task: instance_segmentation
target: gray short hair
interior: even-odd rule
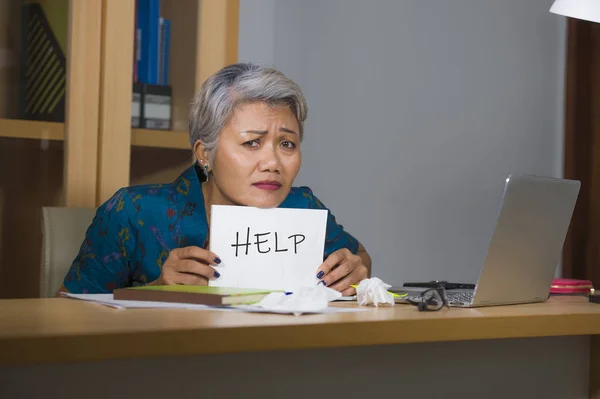
[[[307,103],[299,86],[281,72],[273,68],[260,66],[252,63],[236,63],[223,68],[207,79],[195,97],[192,104],[189,121],[189,137],[192,147],[197,140],[201,141],[209,154],[209,162],[213,164],[217,146],[219,134],[231,117],[236,107],[242,104],[254,102],[263,102],[271,106],[288,106],[297,119],[300,130],[300,140],[303,136],[303,126],[307,116]]]

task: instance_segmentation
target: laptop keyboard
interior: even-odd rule
[[[449,303],[457,302],[468,303],[472,302],[473,298],[473,292],[458,292],[446,291]]]
[[[470,304],[473,299],[473,292],[469,291],[459,291],[457,292],[448,290],[446,293],[448,300],[449,304],[456,303],[465,303]],[[401,300],[397,300],[397,302],[405,302],[411,300],[417,302],[421,300],[421,298],[418,294],[410,293],[407,297],[402,298]]]

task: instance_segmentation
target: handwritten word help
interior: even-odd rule
[[[254,241],[251,242],[251,229],[249,226],[246,230],[246,237],[245,241],[240,242],[240,233],[236,231],[236,239],[234,244],[230,245],[235,248],[235,256],[238,257],[243,250],[244,255],[249,255],[249,248],[254,245],[257,252],[261,254],[265,254],[271,252],[272,248],[276,252],[287,252],[289,248],[280,246],[281,238],[277,232],[256,233],[252,235]],[[298,253],[298,246],[305,241],[306,236],[302,234],[293,234],[287,237],[293,244],[294,255]],[[246,249],[239,251],[239,247],[243,247]]]

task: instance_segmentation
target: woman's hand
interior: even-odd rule
[[[208,285],[208,280],[213,280],[219,277],[219,273],[209,265],[217,265],[222,261],[213,253],[205,249],[193,246],[188,247],[173,249],[163,265],[160,278],[146,285],[172,285],[176,284],[185,285]]]
[[[356,291],[351,285],[356,284],[369,276],[370,259],[363,248],[363,254],[367,255],[368,263],[368,267],[360,252],[355,255],[346,248],[342,248],[329,255],[325,261],[317,270],[317,276],[326,286],[339,291],[345,296],[355,295]]]

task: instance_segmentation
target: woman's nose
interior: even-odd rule
[[[263,172],[279,173],[281,165],[279,157],[275,149],[270,148],[266,145],[263,150],[259,164],[259,170]]]

